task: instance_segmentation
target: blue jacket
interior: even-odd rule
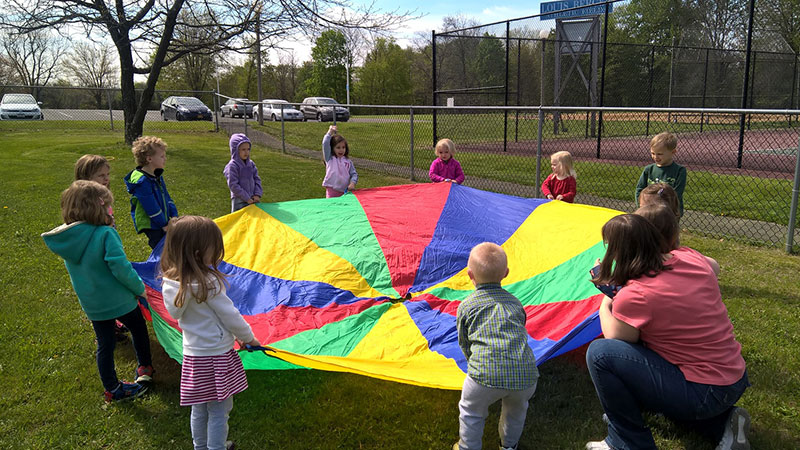
[[[42,235],[46,245],[52,251],[63,258],[79,301],[88,318],[94,321],[115,319],[128,313],[138,307],[136,296],[145,292],[145,286],[126,257],[119,235],[113,227],[92,225],[84,222],[75,222],[62,225]]]
[[[178,216],[178,211],[168,192],[162,175],[163,169],[157,169],[155,175],[148,174],[138,167],[126,175],[124,179],[128,193],[131,194],[131,214],[137,233],[141,233],[146,229],[161,229],[168,224],[169,218]]]
[[[225,175],[231,194],[231,198],[237,198],[243,201],[247,201],[254,196],[261,197],[263,192],[260,178],[258,174],[258,170],[252,159],[242,160],[239,155],[239,146],[243,143],[251,143],[245,134],[237,133],[231,136],[230,143],[231,159],[225,167],[222,173]]]

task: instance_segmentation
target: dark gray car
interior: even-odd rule
[[[340,105],[337,101],[332,98],[324,97],[309,97],[304,99],[300,106],[300,110],[303,114],[303,120],[314,119],[321,121],[332,121],[335,113],[336,117],[336,121],[347,122],[350,117],[350,113],[348,109]]]

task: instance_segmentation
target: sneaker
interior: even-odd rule
[[[514,446],[510,447],[505,447],[501,444],[499,448],[499,450],[518,450],[518,444]]]
[[[612,448],[607,444],[605,440],[601,440],[603,441],[591,441],[586,444],[585,449],[588,450],[612,450]]]
[[[115,337],[118,342],[122,343],[128,341],[128,335],[126,334],[129,330],[121,322],[117,321],[115,323]]]
[[[227,440],[225,443],[225,449],[228,450],[234,450],[235,448],[235,444],[233,441]]]
[[[134,383],[130,383],[120,382],[117,388],[111,391],[105,391],[104,395],[106,403],[108,403],[132,399],[141,396],[147,392],[147,387]]]
[[[459,443],[457,442],[453,444],[452,449],[453,450],[460,450]]]
[[[140,366],[136,369],[135,374],[135,383],[151,383],[153,379],[154,370],[152,366],[148,365],[149,366]]]
[[[738,407],[734,407],[730,414],[722,437],[715,450],[750,450],[751,447],[748,438],[751,418],[745,409]]]

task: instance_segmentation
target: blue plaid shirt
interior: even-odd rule
[[[482,284],[458,306],[457,318],[458,342],[468,362],[468,375],[476,382],[487,387],[514,390],[522,390],[533,386],[539,376],[534,355],[527,343],[528,335],[525,328],[526,316],[520,301],[498,284]]]

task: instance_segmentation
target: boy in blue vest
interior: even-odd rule
[[[680,216],[684,213],[683,194],[687,180],[687,172],[684,167],[674,162],[674,155],[677,145],[677,139],[674,134],[667,132],[663,132],[651,138],[650,147],[651,157],[655,162],[645,167],[639,179],[636,187],[635,198],[637,206],[639,205],[639,198],[641,191],[649,185],[656,183],[665,183],[671,186],[674,190],[678,197]]]
[[[508,274],[507,257],[503,249],[495,243],[484,242],[472,248],[468,262],[468,275],[477,289],[458,306],[457,315],[458,343],[467,359],[468,369],[459,404],[460,440],[453,446],[453,450],[472,450],[481,448],[483,432],[489,406],[501,399],[502,405],[499,427],[502,450],[516,450],[525,422],[529,401],[535,391],[539,375],[534,355],[527,342],[526,315],[521,302],[501,286],[501,282]]]
[[[128,193],[131,194],[131,214],[136,231],[147,235],[149,247],[154,248],[166,234],[166,228],[170,218],[178,216],[178,211],[168,192],[162,175],[166,160],[166,143],[159,138],[151,136],[142,136],[134,141],[132,148],[137,167],[124,177]]]

